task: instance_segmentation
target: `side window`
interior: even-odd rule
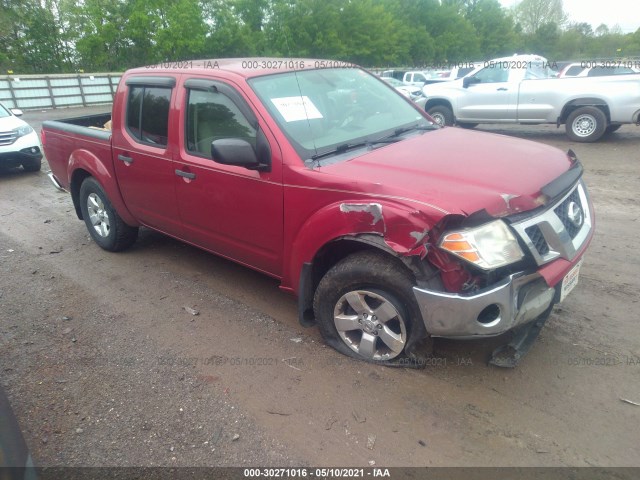
[[[198,90],[188,90],[188,97],[186,121],[186,149],[191,153],[211,158],[211,144],[214,140],[226,138],[238,138],[248,141],[255,149],[257,132],[233,101],[221,92]]]
[[[129,89],[129,95],[127,105],[126,124],[128,132],[139,142],[156,146],[163,147],[167,145],[169,108],[172,90],[170,88],[139,86],[134,86]]]
[[[573,76],[577,75],[585,69],[583,67],[578,65],[573,65],[575,66],[571,66],[565,73],[565,76]]]
[[[474,77],[480,80],[480,83],[491,83],[506,82],[508,78],[509,70],[496,65],[497,66],[490,66],[483,69],[476,73]]]

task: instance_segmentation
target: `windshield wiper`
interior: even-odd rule
[[[370,147],[376,144],[383,143],[393,143],[401,140],[397,138],[384,138],[379,140],[369,141],[369,140],[361,142],[355,143],[347,143],[339,145],[333,149],[327,151],[322,153],[316,154],[310,157],[312,160],[316,160],[322,158],[333,155],[340,154],[352,149],[364,147]]]
[[[421,130],[425,132],[429,130],[437,130],[441,128],[440,125],[436,125],[435,123],[428,125],[412,125],[409,127],[403,127],[397,128],[390,134],[376,140],[371,143],[381,142],[385,142],[395,138],[396,142],[400,139],[394,137],[398,137],[403,134],[409,132],[416,130]]]
[[[419,130],[425,131],[438,129],[441,127],[435,124],[431,125],[415,125],[407,127],[397,128],[390,134],[374,140],[368,140],[356,143],[347,143],[339,145],[335,148],[322,153],[316,154],[310,157],[314,161],[322,158],[342,153],[355,148],[368,147],[370,148],[374,145],[385,143],[394,143],[400,141],[399,136],[410,131]]]

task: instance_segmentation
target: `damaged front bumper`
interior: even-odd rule
[[[549,286],[543,276],[537,272],[530,274],[518,273],[511,275],[492,287],[468,295],[431,290],[414,286],[414,293],[418,303],[427,332],[434,337],[475,338],[499,335],[536,319],[548,310],[556,298],[556,288]]]

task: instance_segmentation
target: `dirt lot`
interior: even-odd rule
[[[393,369],[353,361],[324,346],[316,328],[304,329],[297,324],[295,300],[280,291],[274,280],[155,233],[144,230],[134,248],[118,255],[104,252],[89,239],[84,224],[75,217],[70,197],[53,189],[44,173],[26,174],[19,169],[0,174],[0,376],[38,465],[129,466],[297,465],[414,466],[639,466],[640,407],[620,399],[640,403],[640,344],[638,302],[640,256],[636,250],[640,211],[640,129],[628,125],[598,144],[574,144],[553,126],[482,128],[574,150],[583,163],[597,215],[597,231],[581,272],[579,286],[551,317],[533,349],[516,370],[487,367],[486,360],[496,341],[436,342],[437,362],[423,370]],[[24,118],[37,128],[43,119],[88,114],[90,110],[27,113]],[[200,315],[191,315],[183,307],[195,308]]]

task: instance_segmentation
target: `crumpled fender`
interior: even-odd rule
[[[292,286],[296,294],[302,265],[307,262],[312,262],[318,251],[328,243],[344,237],[352,237],[362,234],[372,234],[380,236],[390,251],[400,256],[418,255],[423,259],[428,251],[425,245],[430,228],[443,216],[442,212],[427,213],[411,206],[384,199],[373,199],[367,202],[360,199],[354,199],[331,203],[310,216],[299,230],[291,244],[291,250],[285,253],[285,257],[290,259],[289,267],[283,279],[283,287]]]
[[[104,161],[96,155],[88,150],[84,149],[77,149],[72,152],[69,158],[67,169],[68,180],[70,185],[75,172],[80,169],[86,171],[100,183],[108,197],[112,205],[126,224],[138,227],[139,223],[135,218],[128,210],[121,195],[112,165],[106,165]],[[109,160],[111,160],[111,152],[109,148]]]

